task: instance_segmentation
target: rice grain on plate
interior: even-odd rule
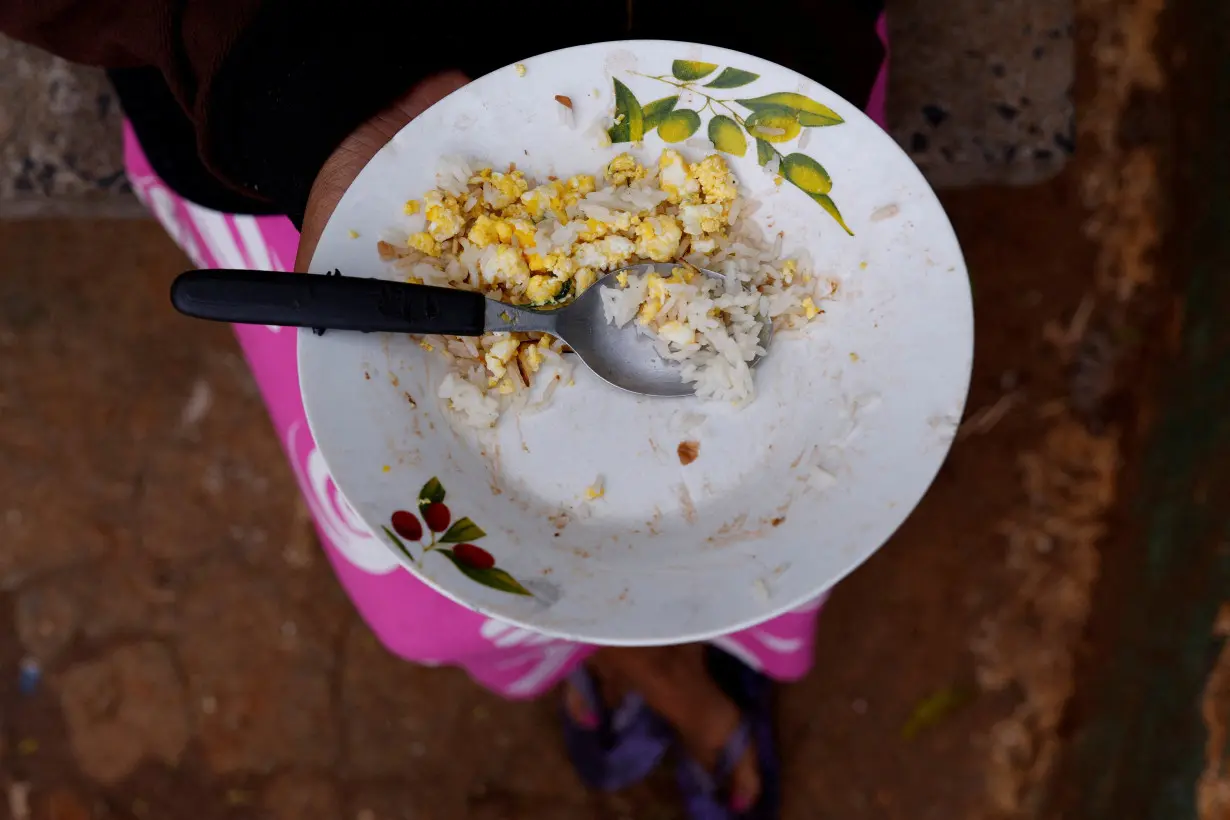
[[[700,398],[745,403],[754,395],[749,363],[758,353],[763,320],[781,328],[801,326],[821,313],[815,302],[831,294],[831,285],[820,285],[801,260],[782,258],[782,236],[765,239],[753,221],[754,204],[740,197],[736,179],[723,158],[714,153],[692,164],[675,149],[668,149],[648,168],[626,152],[612,159],[600,173],[533,181],[511,164],[504,172],[451,157],[441,163],[435,188],[421,196],[422,216],[413,215],[420,228],[399,241],[380,241],[377,251],[409,282],[475,290],[512,304],[551,307],[566,304],[611,270],[645,262],[678,263],[671,276],[621,276],[602,295],[607,319],[621,326],[635,321],[639,331],[654,337],[660,355],[680,364],[682,378],[696,383]],[[479,338],[425,337],[421,345],[446,357],[452,366],[438,393],[462,422],[477,427],[490,427],[509,408],[525,409],[544,404],[559,386],[571,384],[571,367],[560,341],[539,333],[490,333]],[[722,273],[724,281],[697,273],[695,267]]]

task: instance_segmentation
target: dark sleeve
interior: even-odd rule
[[[884,54],[874,29],[884,0],[770,0],[771,13],[751,13],[745,0],[712,0],[700,14],[694,4],[636,0],[594,0],[580,9],[573,0],[536,0],[529,11],[491,0],[245,0],[0,0],[0,31],[77,61],[109,68],[156,68],[185,114],[199,154],[211,174],[299,222],[316,172],[344,137],[424,77],[452,67],[474,78],[533,54],[600,39],[638,38],[694,40],[749,51],[793,67],[862,106]]]
[[[301,215],[312,183],[323,162],[346,135],[427,75],[453,67],[475,76],[516,57],[497,49],[466,48],[447,33],[458,29],[458,5],[445,2],[350,0],[76,0],[6,0],[0,3],[0,32],[77,62],[112,68],[156,67],[192,124],[199,153],[211,172],[230,184],[292,216]]]

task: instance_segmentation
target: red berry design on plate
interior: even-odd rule
[[[413,513],[403,510],[393,513],[391,520],[393,530],[402,538],[413,541],[420,541],[424,532],[419,520]]]
[[[436,533],[442,533],[448,529],[451,519],[451,513],[447,506],[442,503],[434,502],[427,505],[422,511],[423,518],[430,530]]]
[[[495,566],[495,558],[485,550],[472,544],[462,543],[453,548],[453,554],[460,562],[472,568],[483,570],[490,569]]]

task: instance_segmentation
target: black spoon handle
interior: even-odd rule
[[[171,287],[171,301],[177,310],[190,317],[243,324],[257,324],[371,332],[375,331],[473,336],[483,334],[486,298],[478,293],[451,289],[345,276],[242,270],[192,270],[178,276]]]

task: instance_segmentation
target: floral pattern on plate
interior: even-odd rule
[[[498,567],[490,552],[470,542],[486,537],[486,533],[467,516],[453,521],[451,511],[444,503],[446,490],[438,478],[433,477],[420,490],[417,501],[417,513],[406,510],[395,511],[382,529],[394,546],[407,560],[419,567],[428,554],[435,553],[446,557],[463,575],[484,586],[500,591],[518,595],[528,596],[533,595],[508,572]],[[417,542],[422,551],[417,558],[406,542]]]
[[[811,98],[795,92],[775,92],[750,98],[719,97],[704,89],[716,91],[739,88],[757,81],[760,75],[727,65],[714,77],[720,66],[714,63],[674,59],[670,74],[654,75],[629,72],[697,96],[705,101],[698,110],[679,107],[681,92],[641,104],[629,86],[614,78],[615,118],[607,133],[613,143],[637,143],[654,130],[665,143],[680,143],[692,137],[701,127],[703,114],[709,113],[707,137],[718,151],[742,158],[749,148],[748,136],[755,142],[758,163],[763,167],[773,164],[781,178],[797,187],[823,208],[849,235],[854,236],[831,196],[833,184],[829,173],[817,160],[797,150],[783,156],[775,146],[795,141],[807,129],[840,125],[845,121],[835,111]]]

